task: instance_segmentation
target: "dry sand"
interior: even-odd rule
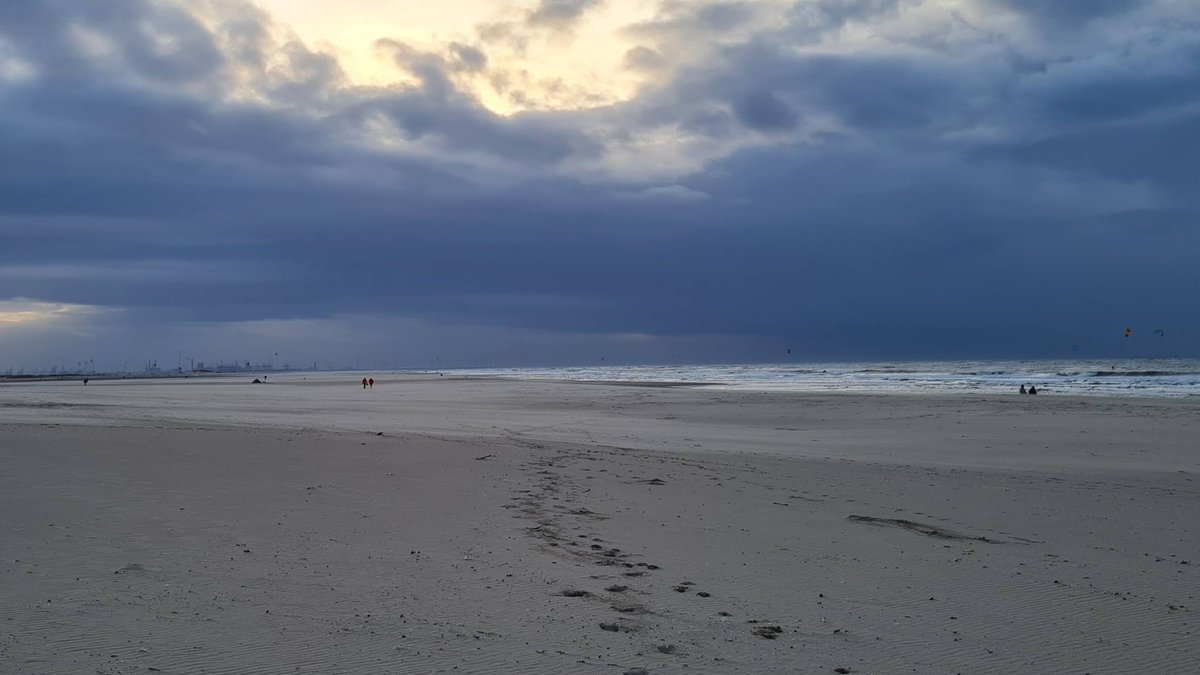
[[[791,673],[1199,672],[1200,652],[1195,616],[1200,607],[1200,404],[1173,401],[1036,398],[758,394],[718,390],[441,378],[384,378],[366,392],[351,383],[295,379],[267,385],[228,381],[41,383],[0,387],[0,672],[330,673],[423,672],[604,673]]]

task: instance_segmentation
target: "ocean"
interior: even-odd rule
[[[1067,360],[874,362],[852,363],[790,363],[735,365],[614,366],[542,368],[502,368],[459,370],[455,374],[541,379],[642,382],[663,381],[710,384],[718,387],[750,391],[850,392],[879,393],[1016,393],[1021,385],[1036,386],[1040,394],[1084,396],[1200,398],[1200,359],[1146,359],[1138,360]]]

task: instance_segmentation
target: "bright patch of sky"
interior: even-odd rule
[[[449,3],[413,2],[402,0],[347,0],[340,2],[297,2],[293,0],[255,0],[279,22],[292,30],[311,48],[333,51],[350,81],[357,85],[386,86],[413,84],[413,79],[398,67],[378,42],[387,39],[438,53],[453,44],[476,50],[486,58],[486,66],[462,82],[490,109],[502,115],[529,109],[572,109],[594,107],[631,98],[646,75],[625,67],[625,53],[637,46],[624,28],[653,16],[658,4],[644,0],[609,0],[605,2],[499,2],[495,0],[459,0]],[[539,5],[573,7],[560,19],[539,19]]]
[[[30,324],[37,324],[65,319],[99,311],[97,308],[74,304],[41,302],[22,299],[0,300],[0,328],[6,325],[11,326]]]

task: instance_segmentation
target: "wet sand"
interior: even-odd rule
[[[374,389],[304,379],[254,386],[235,381],[0,385],[0,670],[7,672],[395,672],[648,673],[921,672],[1191,672],[1200,666],[1195,620],[1200,590],[1200,406],[1187,402],[1096,399],[759,394],[690,387],[666,388],[379,376]]]

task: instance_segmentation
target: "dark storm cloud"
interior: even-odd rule
[[[450,47],[452,53],[455,59],[455,64],[457,68],[469,71],[481,71],[486,68],[488,59],[486,55],[480,50],[471,46],[458,43],[452,43]]]
[[[658,14],[653,18],[627,27],[626,32],[636,37],[658,39],[703,39],[738,29],[753,19],[757,12],[756,4],[749,2],[735,2],[703,0],[692,2],[681,2],[677,0],[670,0],[661,3]]]
[[[586,12],[601,5],[604,0],[540,0],[540,4],[529,14],[528,23],[534,26],[548,27],[561,30],[570,28],[581,19]]]
[[[650,71],[656,71],[661,69],[666,65],[666,61],[661,53],[653,49],[642,46],[638,46],[628,50],[624,56],[623,65],[627,68],[635,70]]]
[[[346,115],[361,122],[375,114],[382,115],[411,139],[432,137],[451,151],[476,151],[511,160],[538,162],[555,162],[576,154],[585,155],[598,153],[596,145],[576,129],[556,121],[556,115],[530,114],[509,118],[499,117],[468,96],[458,90],[451,76],[453,65],[438,55],[424,52],[394,41],[381,41],[381,47],[390,50],[396,62],[415,76],[422,83],[419,90],[369,96],[347,109]]]
[[[1039,0],[987,0],[994,6],[1011,10],[1028,18],[1032,22],[1051,21],[1056,29],[1062,24],[1078,24],[1094,19],[1123,13],[1150,4],[1142,0],[1059,0],[1055,2],[1046,2]]]
[[[793,5],[789,18],[798,29],[815,33],[840,29],[853,22],[868,20],[876,16],[894,13],[904,4],[916,4],[910,0],[833,0],[800,0]]]
[[[759,90],[747,93],[733,103],[733,110],[738,120],[748,127],[761,130],[785,130],[794,128],[798,121],[796,113],[786,104],[771,92]]]
[[[203,78],[214,73],[223,63],[223,56],[214,43],[212,34],[182,7],[136,0],[100,0],[80,4],[67,0],[48,0],[44,2],[5,3],[0,9],[0,23],[6,27],[4,35],[51,74],[69,77],[94,74],[103,67],[102,61],[118,61],[125,75],[147,77],[165,83]]]
[[[1200,287],[1197,174],[1200,170],[1200,38],[1154,2],[1063,5],[1003,2],[1038,31],[1007,36],[945,16],[944,40],[909,30],[905,12],[931,9],[916,1],[803,2],[739,39],[700,41],[749,29],[765,9],[752,3],[666,3],[657,20],[629,28],[643,43],[626,61],[665,75],[630,101],[592,110],[495,115],[464,92],[456,78],[493,69],[483,50],[460,42],[434,52],[391,41],[380,45],[419,85],[401,90],[348,87],[334,57],[272,38],[268,18],[249,6],[229,5],[218,21],[196,19],[179,5],[105,1],[0,4],[0,296],[121,309],[102,320],[143,329],[200,321],[209,327],[267,319],[317,321],[346,315],[403,317],[455,330],[574,335],[746,336],[750,344],[790,344],[815,357],[1052,354],[1072,344],[1105,346],[1095,335],[1139,318],[1200,335],[1190,290]],[[1116,13],[1131,26],[1126,36],[1065,25]],[[871,22],[873,38],[856,49],[833,49],[842,27]],[[667,69],[673,47],[690,41],[707,47]],[[670,137],[672,165],[654,153]],[[763,357],[751,349],[727,358]]]

